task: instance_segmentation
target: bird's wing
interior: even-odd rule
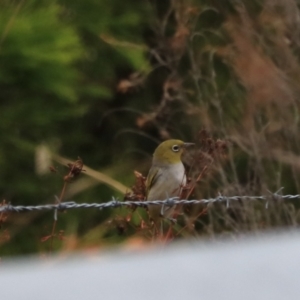
[[[161,175],[161,169],[155,166],[154,166],[150,168],[146,181],[146,192],[147,198],[149,193],[150,190],[155,184],[158,179]]]

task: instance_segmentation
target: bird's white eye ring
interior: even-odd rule
[[[179,146],[177,145],[173,145],[172,148],[173,153],[174,152],[178,152],[179,150]]]

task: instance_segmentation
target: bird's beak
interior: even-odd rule
[[[184,148],[186,148],[192,146],[196,145],[194,144],[196,143],[185,143],[183,144]]]

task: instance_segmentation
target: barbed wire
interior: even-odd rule
[[[282,195],[277,193],[282,190],[281,188],[279,191],[263,196],[224,196],[220,194],[216,198],[200,199],[188,200],[184,199],[182,200],[177,197],[172,197],[164,200],[142,201],[119,201],[113,197],[111,201],[100,203],[87,203],[65,202],[58,203],[54,204],[36,205],[27,206],[23,205],[19,205],[15,206],[9,203],[7,204],[2,204],[0,207],[0,212],[21,212],[51,210],[55,210],[55,211],[72,209],[87,208],[91,208],[102,209],[106,208],[129,207],[145,207],[150,205],[171,206],[177,205],[179,204],[183,205],[192,204],[206,204],[218,202],[226,202],[226,206],[229,207],[231,201],[246,200],[254,201],[255,200],[262,200],[266,201],[265,208],[267,209],[270,200],[275,199],[300,199],[300,194],[294,195]]]

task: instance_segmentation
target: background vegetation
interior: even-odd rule
[[[151,153],[160,141],[173,137],[199,143],[196,153],[207,153],[212,140],[222,139],[227,143],[227,154],[220,160],[213,157],[198,163],[209,167],[198,184],[194,197],[215,197],[220,192],[226,195],[261,195],[284,187],[284,193],[300,193],[299,81],[300,77],[300,10],[297,0],[186,0],[150,1],[90,0],[80,1],[58,0],[1,0],[0,7],[0,198],[14,204],[30,205],[55,202],[55,195],[60,196],[64,185],[63,177],[68,173],[63,157],[75,161],[79,155],[84,163],[100,173],[94,173],[89,169],[67,185],[62,201],[73,200],[79,202],[106,202],[113,196],[124,198],[123,185],[130,187],[134,182],[134,169],[146,175],[151,161]],[[156,238],[149,227],[146,210],[76,210],[60,213],[52,239],[53,214],[49,212],[1,215],[0,252],[2,256],[35,253],[45,254],[52,250],[67,251],[82,249],[99,248],[117,243],[124,245],[143,245]],[[187,207],[173,230],[172,238],[185,237],[200,238],[205,235],[214,238],[216,233],[235,236],[246,231],[257,232],[270,227],[299,226],[299,213],[297,201],[285,202],[274,200],[267,211],[264,203],[241,201],[227,208],[222,204],[205,207]],[[103,184],[103,174],[117,180]],[[188,169],[196,168],[187,156],[185,162]],[[212,139],[198,135],[204,127]]]

